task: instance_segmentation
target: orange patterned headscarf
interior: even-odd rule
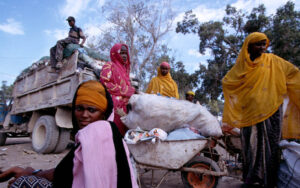
[[[262,40],[267,40],[266,48],[269,44],[269,40],[266,35],[262,33],[255,32],[247,36],[235,64],[229,72],[225,76],[222,81],[223,87],[223,91],[225,100],[223,116],[223,123],[239,128],[254,125],[267,119],[275,113],[282,104],[285,97],[289,97],[290,101],[284,117],[283,128],[283,138],[300,138],[300,71],[296,66],[273,54],[269,53],[264,53],[259,57],[252,61],[248,52],[248,48],[249,44],[258,42]]]
[[[92,80],[84,83],[80,86],[77,92],[76,103],[76,105],[80,104],[84,104],[93,106],[104,112],[106,111],[108,105],[108,101],[107,101],[105,88],[103,86],[100,82],[93,80]]]

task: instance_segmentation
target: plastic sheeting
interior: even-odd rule
[[[84,54],[94,59],[102,61],[107,61],[107,59],[102,55],[98,52],[90,48],[85,47],[81,48],[79,44],[68,44],[64,50],[63,55],[64,53],[64,58],[71,56],[74,51],[77,50],[82,54]]]
[[[293,188],[300,187],[300,144],[295,142],[289,142],[285,140],[282,140],[279,145],[282,149],[282,153],[284,160],[285,161],[281,163],[280,168],[278,174],[278,188]]]
[[[131,109],[127,115],[122,117],[121,119],[126,126],[130,129],[134,129],[139,127],[145,130],[150,130],[154,128],[160,128],[167,132],[169,132],[176,129],[181,128],[186,124],[198,129],[200,133],[204,136],[221,136],[222,132],[218,121],[212,114],[208,112],[206,108],[200,105],[192,103],[188,101],[182,100],[172,99],[160,96],[149,94],[140,94],[138,95],[134,95],[130,98],[129,103]]]
[[[103,65],[105,64],[106,60],[100,53],[92,49],[85,47],[80,47],[80,45],[78,44],[68,44],[64,50],[64,58],[71,56],[74,51],[77,50],[78,50],[79,54],[78,57],[80,62],[83,62],[83,67],[86,67],[91,68],[95,71],[97,71],[97,76],[99,71],[99,76],[100,74],[100,70],[101,70]]]
[[[135,129],[131,129],[126,132],[124,139],[125,140],[127,144],[135,144],[139,142],[145,141],[149,141],[150,140],[154,143],[158,140],[162,140],[162,141],[166,140],[167,136],[167,133],[164,131],[158,128],[155,128],[148,132],[143,130],[138,127]]]
[[[200,139],[205,139],[205,137],[200,135],[201,134],[198,134],[194,132],[188,128],[186,127],[187,128],[182,128],[174,130],[175,131],[170,132],[167,138],[167,140],[183,140]]]

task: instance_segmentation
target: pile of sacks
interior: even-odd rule
[[[64,50],[63,55],[64,53],[64,58],[66,58],[72,55],[76,49],[79,53],[78,58],[78,66],[83,69],[85,67],[91,68],[91,69],[100,71],[102,68],[102,67],[107,60],[107,58],[106,58],[97,51],[94,50],[86,47],[82,47],[78,44],[68,44]]]
[[[107,58],[103,55],[96,51],[90,48],[84,47],[80,47],[80,45],[78,44],[68,44],[64,50],[63,55],[64,59],[69,57],[73,54],[76,49],[79,53],[78,58],[78,65],[79,69],[84,69],[82,68],[87,67],[93,69],[96,75],[100,75],[100,71],[107,60]],[[16,80],[18,80],[22,79],[27,75],[34,71],[38,68],[46,66],[48,66],[50,62],[50,58],[49,56],[45,56],[38,60],[39,61],[33,63],[30,67],[28,67],[21,72],[18,76]]]
[[[149,94],[138,94],[131,97],[129,101],[129,113],[125,116],[121,117],[122,122],[130,129],[137,129],[137,127],[143,130],[148,131],[157,128],[161,129],[167,133],[169,133],[175,130],[182,128],[192,128],[197,130],[199,134],[206,137],[213,136],[217,137],[222,136],[222,131],[219,123],[217,119],[204,107],[198,104],[195,104],[188,101],[168,98],[166,97]]]
[[[299,187],[300,183],[300,144],[294,141],[290,142],[286,140],[282,140],[279,144],[279,145],[282,150],[282,154],[283,160],[280,165],[280,167],[278,171],[278,178],[277,187],[280,188],[290,188]]]
[[[27,74],[29,74],[38,68],[45,66],[47,66],[49,64],[50,58],[49,56],[45,56],[43,57],[36,62],[35,62],[30,66],[25,69],[20,73],[16,79],[17,80],[23,79]]]

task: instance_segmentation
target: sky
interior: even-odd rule
[[[8,84],[12,84],[17,76],[26,68],[44,56],[49,56],[49,49],[54,46],[57,40],[66,38],[69,28],[66,18],[73,15],[76,19],[76,25],[82,28],[84,33],[90,36],[94,36],[101,35],[102,29],[108,25],[104,15],[101,14],[102,7],[108,0],[0,0],[0,82],[6,80]],[[176,61],[183,61],[188,72],[192,73],[199,67],[199,63],[205,63],[209,56],[209,52],[203,55],[198,52],[199,46],[199,39],[197,35],[190,34],[186,35],[176,33],[175,30],[177,22],[182,20],[185,11],[192,10],[197,16],[200,22],[212,20],[221,20],[225,13],[224,11],[227,4],[231,5],[248,12],[260,4],[264,4],[267,10],[267,14],[274,14],[277,8],[285,4],[288,0],[216,0],[212,1],[208,0],[171,0],[172,8],[176,15],[173,30],[166,35],[163,40],[173,52]],[[292,0],[296,5],[296,10],[300,10],[300,0]]]

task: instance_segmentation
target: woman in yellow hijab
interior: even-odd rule
[[[241,128],[241,137],[243,153],[243,178],[246,184],[253,184],[258,183],[263,186],[270,187],[274,187],[276,184],[280,152],[278,145],[281,138],[300,138],[300,74],[299,69],[292,64],[273,54],[269,53],[264,53],[269,45],[269,40],[264,33],[255,32],[247,36],[235,64],[223,79],[223,90],[225,101],[223,117],[223,124],[234,127]],[[288,97],[289,103],[286,109],[282,108],[283,100]]]
[[[171,97],[179,99],[178,88],[176,83],[172,78],[169,71],[170,71],[170,65],[166,62],[162,62],[159,68],[157,69],[158,73],[157,77],[154,77],[150,82],[146,91],[146,93],[152,94],[156,94],[164,96]]]

